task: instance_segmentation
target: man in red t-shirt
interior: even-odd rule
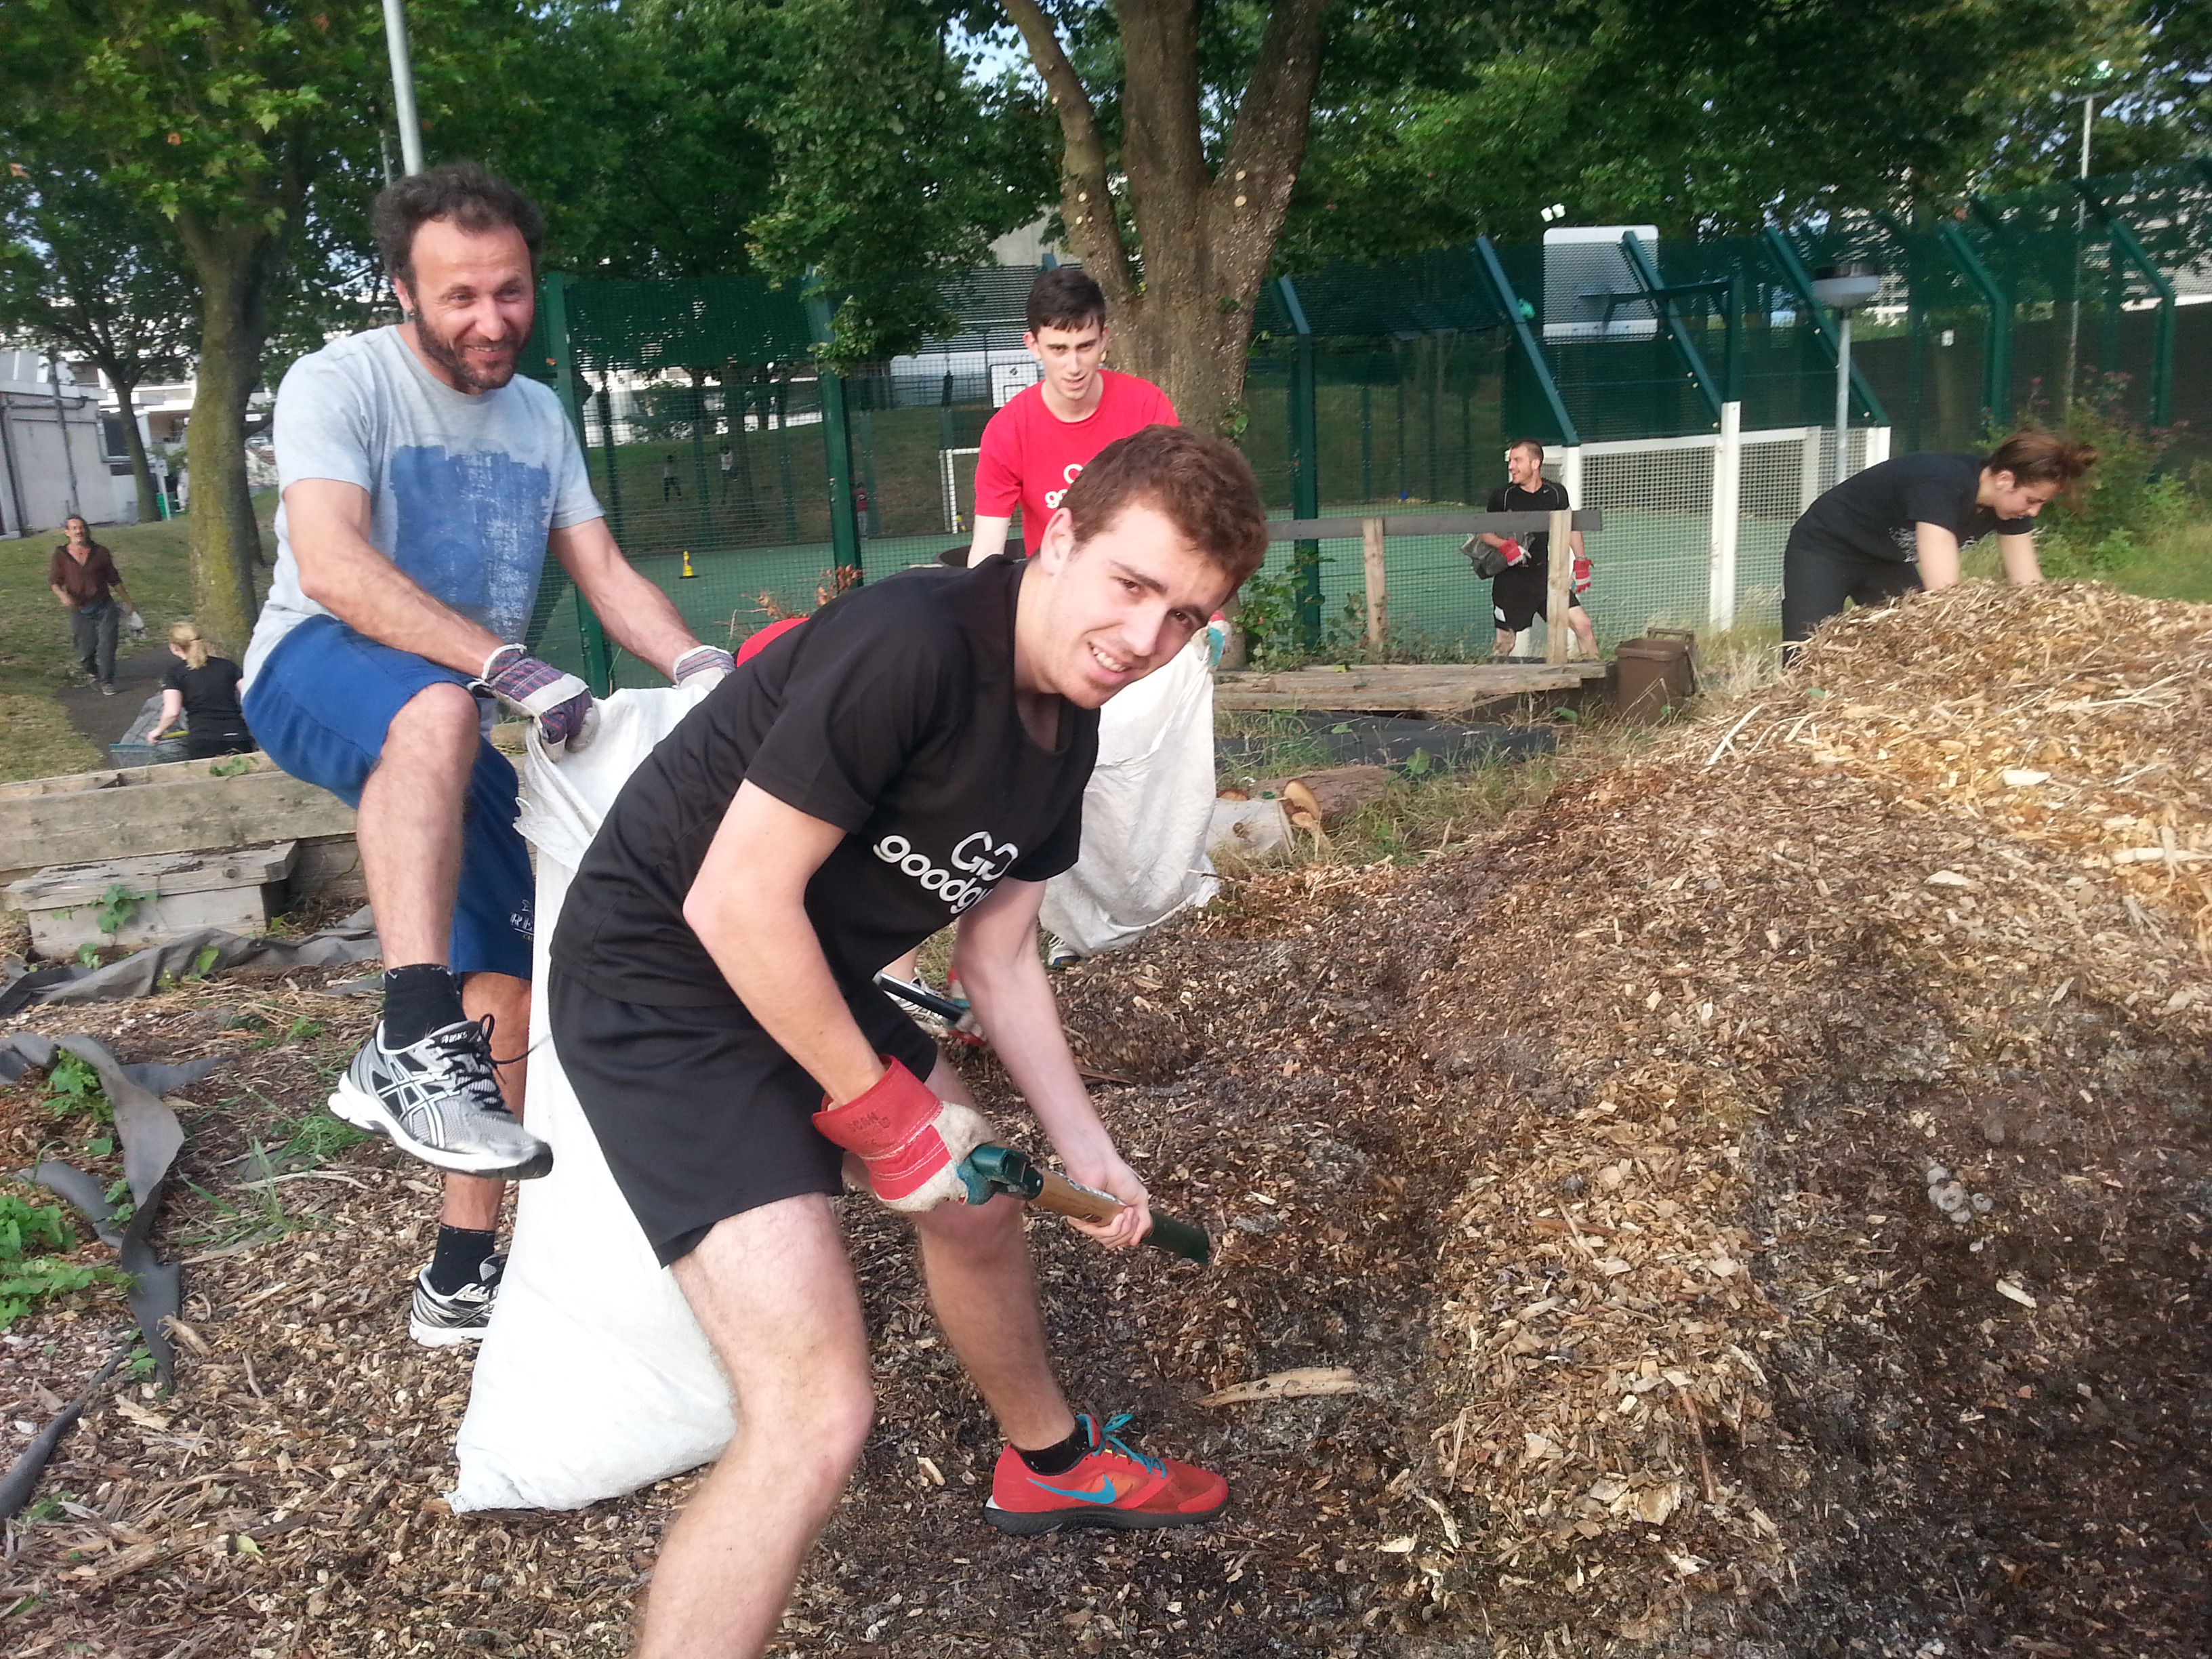
[[[1004,551],[1013,508],[1021,506],[1026,552],[1035,555],[1069,484],[1105,446],[1152,424],[1178,425],[1175,410],[1164,392],[1146,380],[1102,367],[1110,338],[1103,295],[1097,283],[1076,266],[1060,266],[1040,275],[1029,295],[1024,345],[1042,367],[1042,380],[1019,392],[994,415],[983,431],[975,482],[975,520],[969,564]]]

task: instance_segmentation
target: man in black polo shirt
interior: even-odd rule
[[[1784,553],[1783,623],[1785,643],[1802,641],[1823,621],[1851,604],[1884,604],[1911,591],[1947,588],[1960,580],[1960,554],[1966,547],[1994,531],[2004,573],[2015,584],[2041,580],[2033,538],[2037,514],[2057,495],[2071,491],[2099,458],[2096,449],[2045,432],[2028,431],[2008,437],[1985,461],[1972,455],[1925,453],[1895,458],[1850,477],[1819,496],[1792,526]]]
[[[956,965],[1000,1057],[1071,1176],[1130,1206],[1113,1224],[1085,1228],[1109,1248],[1137,1243],[1150,1224],[1144,1185],[1115,1150],[1073,1066],[1035,939],[1043,883],[1075,860],[1101,704],[1174,656],[1262,559],[1267,528],[1249,467],[1221,441],[1158,425],[1102,450],[1054,513],[1037,556],[911,571],[843,595],[744,664],[659,745],[623,789],[576,874],[551,944],[550,1023],[560,1056],[634,1215],[684,1293],[731,1379],[739,1429],[661,1553],[636,1655],[758,1655],[867,1435],[873,1403],[861,1310],[830,1200],[854,1153],[879,1200],[913,1216],[936,1317],[1006,1435],[985,1516],[1019,1534],[1077,1524],[1148,1528],[1208,1521],[1228,1498],[1219,1476],[1131,1449],[1113,1419],[1072,1412],[1051,1370],[1018,1206],[1002,1199],[969,1207],[953,1165],[992,1133],[928,1038],[872,986],[873,971],[949,922],[958,924]]]
[[[1537,531],[1514,538],[1483,532],[1474,538],[1482,544],[1504,550],[1513,562],[1492,580],[1495,635],[1493,655],[1502,658],[1511,655],[1519,635],[1548,611],[1548,531]],[[1556,512],[1568,509],[1571,504],[1563,484],[1543,477],[1544,446],[1535,440],[1516,440],[1505,453],[1510,483],[1491,492],[1487,504],[1488,512]],[[1587,562],[1581,531],[1570,532],[1577,581],[1571,586],[1567,621],[1572,634],[1569,655],[1596,656],[1594,629],[1579,595],[1587,586]]]

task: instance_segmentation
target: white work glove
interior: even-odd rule
[[[587,685],[578,678],[532,656],[518,643],[501,647],[487,657],[477,682],[506,705],[535,720],[541,740],[551,754],[574,753],[587,746],[596,733],[599,714]]]
[[[967,1201],[967,1188],[957,1173],[960,1163],[976,1146],[997,1139],[990,1125],[971,1107],[939,1099],[897,1060],[883,1056],[887,1072],[867,1092],[840,1107],[825,1104],[813,1115],[814,1127],[828,1139],[861,1158],[875,1196],[889,1208],[912,1213],[947,1203]]]
[[[678,690],[695,689],[709,690],[734,669],[736,658],[726,649],[699,644],[678,655],[671,666],[668,675]]]

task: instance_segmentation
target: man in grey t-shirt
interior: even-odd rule
[[[551,391],[514,373],[533,320],[534,253],[544,221],[527,198],[477,167],[451,165],[399,180],[377,198],[375,232],[407,322],[335,342],[295,363],[278,391],[275,437],[280,488],[278,568],[245,661],[247,721],[281,767],[356,805],[357,844],[386,964],[383,1018],[330,1100],[334,1112],[447,1172],[438,1246],[416,1284],[410,1329],[417,1341],[439,1346],[481,1335],[499,1272],[495,1229],[505,1180],[544,1174],[552,1152],[519,1122],[529,1018],[533,881],[520,835],[514,769],[483,739],[494,699],[528,715],[555,751],[588,742],[596,714],[584,682],[529,655],[524,645],[548,550],[558,558],[618,644],[682,684],[708,684],[730,669],[729,653],[698,643],[665,594],[632,569],[609,533],[568,420]]]

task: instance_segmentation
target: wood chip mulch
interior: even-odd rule
[[[2197,1656],[2206,1650],[2208,1064],[2212,1022],[2212,609],[2137,600],[2089,586],[1969,586],[1833,624],[1784,678],[1676,727],[1643,760],[1567,785],[1493,839],[1409,868],[1309,866],[1257,875],[1212,912],[1061,981],[1079,1054],[1131,1082],[1098,1095],[1160,1205],[1213,1230],[1213,1268],[1099,1252],[1043,1218],[1031,1233],[1070,1391],[1103,1411],[1139,1410],[1139,1443],[1224,1469],[1237,1496],[1223,1523],[1183,1534],[1005,1540],[977,1514],[997,1442],[931,1324],[903,1232],[867,1205],[846,1205],[878,1358],[878,1431],[786,1622],[788,1654],[1626,1655]],[[235,1053],[194,1095],[167,1247],[189,1260],[186,1349],[173,1395],[110,1389],[47,1475],[55,1512],[11,1528],[0,1569],[0,1643],[11,1656],[617,1655],[683,1480],[574,1515],[444,1513],[469,1358],[407,1343],[405,1290],[431,1236],[428,1182],[380,1146],[286,1155],[370,1013],[301,975],[18,1022],[102,1036],[125,1060]],[[94,1372],[127,1331],[109,1291],[21,1321],[0,1345],[0,1458]],[[1202,1395],[1296,1368],[1349,1369],[1354,1392],[1206,1407]],[[12,1158],[58,1140],[31,1082],[0,1092],[0,1138]],[[1002,1115],[1012,1105],[988,1060],[972,1068]]]

